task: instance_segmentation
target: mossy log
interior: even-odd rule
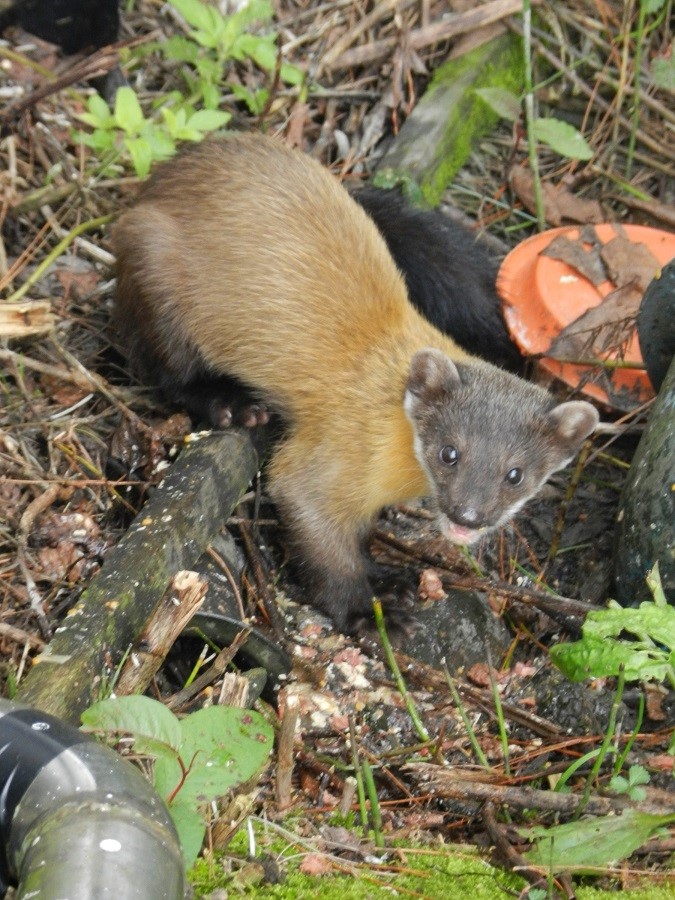
[[[618,510],[614,562],[616,599],[625,606],[632,606],[651,598],[645,577],[658,560],[662,584],[667,598],[675,604],[675,359],[673,359],[651,412],[649,420],[634,457]]]
[[[117,665],[125,651],[137,639],[175,572],[192,567],[240,498],[258,469],[258,456],[248,432],[234,430],[208,436],[186,447],[118,544],[108,555],[103,567],[55,634],[47,649],[37,659],[19,690],[17,699],[71,722],[78,722],[80,712],[94,700],[105,668]]]
[[[468,158],[480,138],[492,130],[499,118],[475,92],[476,88],[499,87],[520,95],[524,82],[522,42],[516,35],[504,34],[457,59],[449,61],[438,69],[426,92],[405,123],[396,139],[377,167],[377,183],[383,186],[400,181],[417,183],[426,202],[433,206],[438,204],[445,189]]]

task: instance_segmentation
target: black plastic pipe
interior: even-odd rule
[[[151,785],[136,768],[113,751],[64,722],[32,708],[0,699],[0,897],[10,884],[17,885],[17,898],[48,900],[93,900],[115,896],[116,900],[182,900],[186,892],[183,859],[178,837],[167,809]]]

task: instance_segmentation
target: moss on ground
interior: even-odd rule
[[[213,864],[200,859],[189,875],[197,898],[204,898],[217,888],[226,888],[229,893],[254,893],[256,897],[271,900],[323,900],[368,900],[395,895],[420,897],[426,900],[464,900],[469,894],[473,900],[492,900],[496,898],[518,896],[527,886],[521,877],[494,867],[470,847],[449,845],[433,850],[426,848],[398,848],[398,853],[389,856],[381,868],[375,863],[359,869],[356,874],[334,873],[323,875],[307,875],[299,871],[299,865],[307,853],[296,846],[275,838],[262,849],[277,861],[285,878],[281,884],[265,884],[262,879],[262,867],[250,867],[246,875],[233,876],[226,873],[220,862],[232,856],[244,862],[247,849],[245,832],[240,831],[229,846],[230,853],[219,856]],[[674,900],[675,887],[645,883],[645,887],[621,892],[631,900]],[[614,900],[618,891],[596,889],[591,886],[579,886],[576,896],[580,900]]]

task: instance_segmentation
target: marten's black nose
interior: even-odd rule
[[[463,527],[474,529],[479,528],[483,523],[483,517],[477,509],[470,507],[465,508],[459,507],[454,507],[449,510],[449,517],[454,523]]]

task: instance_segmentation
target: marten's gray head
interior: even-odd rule
[[[599,415],[591,404],[581,401],[557,403],[546,390],[488,364],[477,362],[455,364],[442,351],[425,349],[416,353],[412,360],[403,405],[415,433],[415,452],[433,487],[444,533],[453,541],[468,544],[504,522],[532,497],[551,474],[568,463],[597,424]]]

